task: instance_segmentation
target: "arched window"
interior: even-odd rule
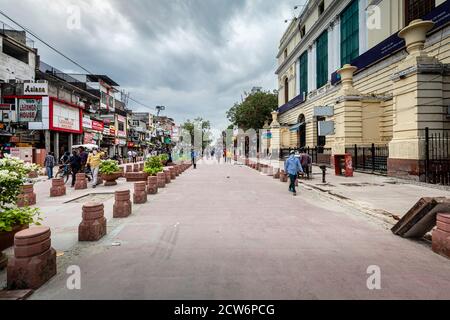
[[[289,101],[289,81],[287,77],[286,76],[284,83],[284,89],[285,99],[285,103],[288,103]]]

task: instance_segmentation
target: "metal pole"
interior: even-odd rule
[[[372,144],[372,151],[371,149],[372,153],[372,171],[375,172],[375,144]]]

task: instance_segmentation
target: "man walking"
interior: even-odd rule
[[[295,196],[297,195],[295,187],[296,186],[296,182],[298,175],[298,173],[303,172],[303,169],[299,159],[295,156],[295,151],[291,151],[290,153],[290,157],[286,160],[285,165],[285,171],[289,176],[290,180],[290,184],[289,191],[293,193],[294,197]]]
[[[45,159],[45,165],[48,177],[49,180],[53,178],[53,169],[56,163],[55,156],[54,158],[53,152],[49,152]]]
[[[74,150],[72,155],[70,158],[70,164],[72,172],[72,187],[74,187],[76,182],[76,174],[79,173],[79,172],[81,168],[81,159],[76,150]]]
[[[195,170],[196,168],[196,161],[197,155],[195,150],[193,148],[191,151],[191,157],[192,163],[194,167]]]
[[[98,181],[99,167],[101,163],[102,158],[104,155],[104,153],[98,151],[98,148],[94,148],[92,152],[89,156],[87,162],[91,169],[93,177],[93,187],[94,189],[98,185]]]

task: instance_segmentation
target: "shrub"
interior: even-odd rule
[[[120,169],[117,161],[113,160],[105,160],[103,161],[102,161],[99,167],[99,170],[100,174],[106,174],[106,175],[110,174],[114,174],[120,172]]]
[[[158,174],[156,173],[163,172],[163,165],[159,156],[154,156],[147,159],[144,166],[144,172],[149,174],[150,175],[154,176]]]
[[[10,231],[15,225],[34,224],[32,223],[39,224],[40,219],[39,216],[39,209],[33,208],[18,208],[17,203],[18,197],[21,191],[21,187],[27,180],[29,173],[36,170],[37,166],[32,164],[29,164],[17,158],[6,155],[4,159],[0,159],[0,231]]]

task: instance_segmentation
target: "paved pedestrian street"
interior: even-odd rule
[[[45,214],[44,224],[52,229],[52,245],[57,251],[57,275],[34,293],[29,299],[314,299],[450,299],[450,260],[433,253],[428,242],[407,240],[393,235],[384,222],[324,195],[314,189],[301,184],[296,198],[288,192],[288,185],[242,165],[234,164],[207,164],[200,162],[197,170],[189,169],[156,195],[149,196],[148,204],[134,205],[132,216],[122,219],[112,219],[113,196],[109,195],[114,190],[126,188],[132,189],[132,184],[120,178],[118,187],[98,187],[95,200],[105,203],[105,215],[108,220],[107,235],[98,242],[79,243],[77,238],[83,198],[64,204],[94,190],[77,191],[69,190],[67,197],[50,199],[48,195],[50,182],[40,182],[35,185],[39,206]],[[381,290],[368,289],[371,266],[379,267],[381,278]],[[78,266],[81,273],[81,290],[70,287],[70,266]],[[2,271],[0,279],[6,283],[6,274]]]

